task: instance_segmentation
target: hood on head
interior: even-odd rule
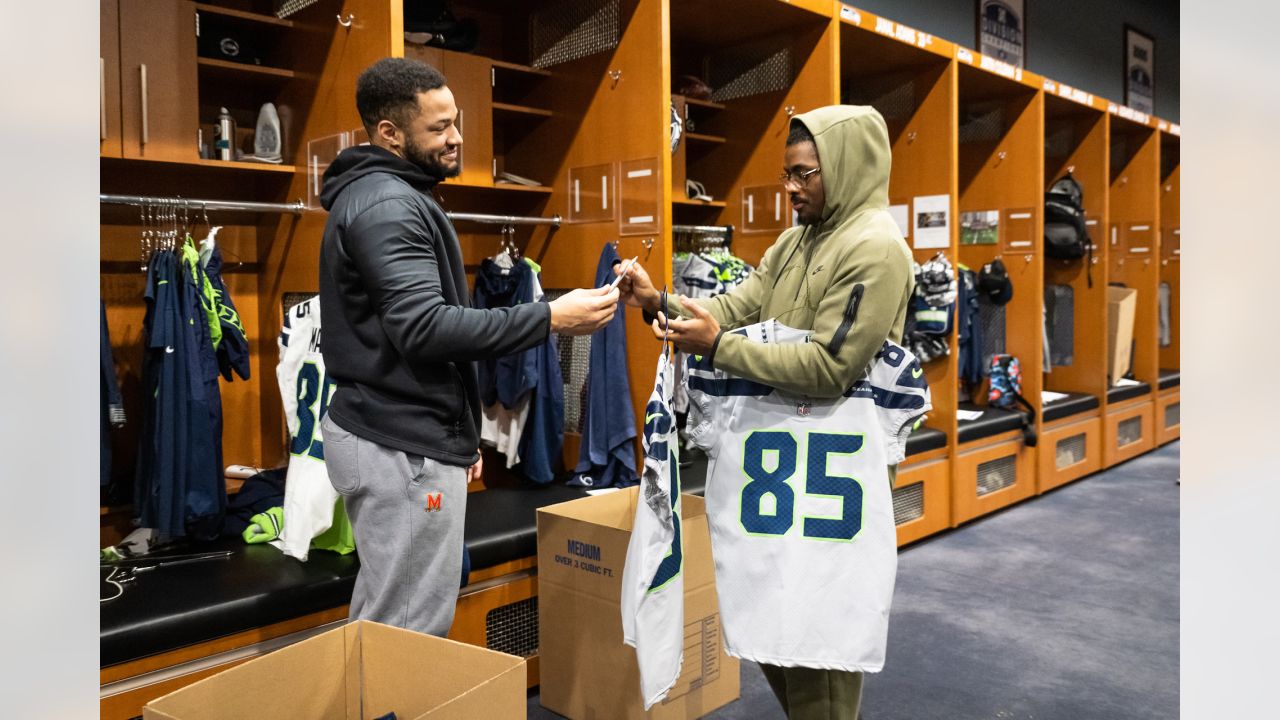
[[[891,153],[886,123],[880,113],[870,106],[832,105],[795,116],[792,121],[802,123],[815,138],[825,197],[823,225],[829,226],[838,225],[865,209],[883,209],[888,207],[888,190],[891,162]]]
[[[371,173],[380,172],[389,173],[401,178],[420,192],[428,193],[438,182],[416,165],[379,146],[368,144],[349,148],[341,152],[329,166],[324,173],[320,199],[322,207],[327,210],[331,209],[339,194],[354,181]]]

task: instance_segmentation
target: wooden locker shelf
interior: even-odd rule
[[[157,160],[138,158],[103,158],[103,163],[123,166],[136,163],[144,167],[153,165],[188,170],[195,172],[219,172],[242,173],[287,176],[295,174],[298,170],[297,165],[241,162],[198,158],[190,161]]]
[[[525,120],[531,118],[548,118],[553,117],[554,113],[550,110],[508,103],[493,102],[492,106],[495,116],[495,120],[504,116],[509,119],[518,119]]]
[[[196,62],[202,76],[239,80],[250,78],[255,80],[264,81],[282,82],[292,80],[299,76],[295,71],[282,68],[263,66],[202,57],[197,58]]]
[[[713,208],[722,209],[727,206],[727,202],[719,200],[705,201],[686,198],[676,197],[671,201],[676,208]]]
[[[686,104],[690,106],[714,110],[724,110],[727,106],[723,104],[707,100],[693,98],[686,96],[677,96],[683,98]]]
[[[490,59],[495,71],[499,71],[515,73],[537,77],[551,77],[552,73],[550,71],[521,64],[495,59]]]
[[[705,144],[723,144],[727,141],[726,137],[701,133],[686,132],[684,136],[688,142],[696,144],[700,143]]]
[[[195,3],[196,10],[201,13],[206,13],[249,23],[286,29],[291,29],[295,27],[295,23],[291,20],[278,18],[274,16],[240,10],[204,3]]]

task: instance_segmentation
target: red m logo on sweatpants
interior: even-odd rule
[[[426,495],[426,504],[425,511],[429,512],[441,510],[442,504],[442,493],[436,493]]]

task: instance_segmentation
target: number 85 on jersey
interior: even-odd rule
[[[755,536],[786,536],[798,524],[803,537],[816,540],[850,542],[862,531],[864,486],[850,471],[857,467],[857,456],[864,446],[864,435],[860,433],[835,433],[811,431],[798,438],[792,432],[759,430],[753,432],[744,439],[739,520],[747,534]],[[800,502],[807,510],[816,512],[797,517],[797,491],[805,499]]]

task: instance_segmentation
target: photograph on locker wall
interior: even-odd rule
[[[1179,699],[1177,528],[1180,412],[1180,138],[1176,64],[1155,69],[1154,44],[1176,51],[1177,24],[1130,0],[1099,9],[1090,30],[1115,39],[1115,51],[1080,64],[1053,48],[1098,46],[1053,6],[1021,2],[845,4],[836,0],[207,0],[100,0],[100,717],[247,717],[805,718],[1172,717]],[[448,668],[423,682],[410,667]]]

